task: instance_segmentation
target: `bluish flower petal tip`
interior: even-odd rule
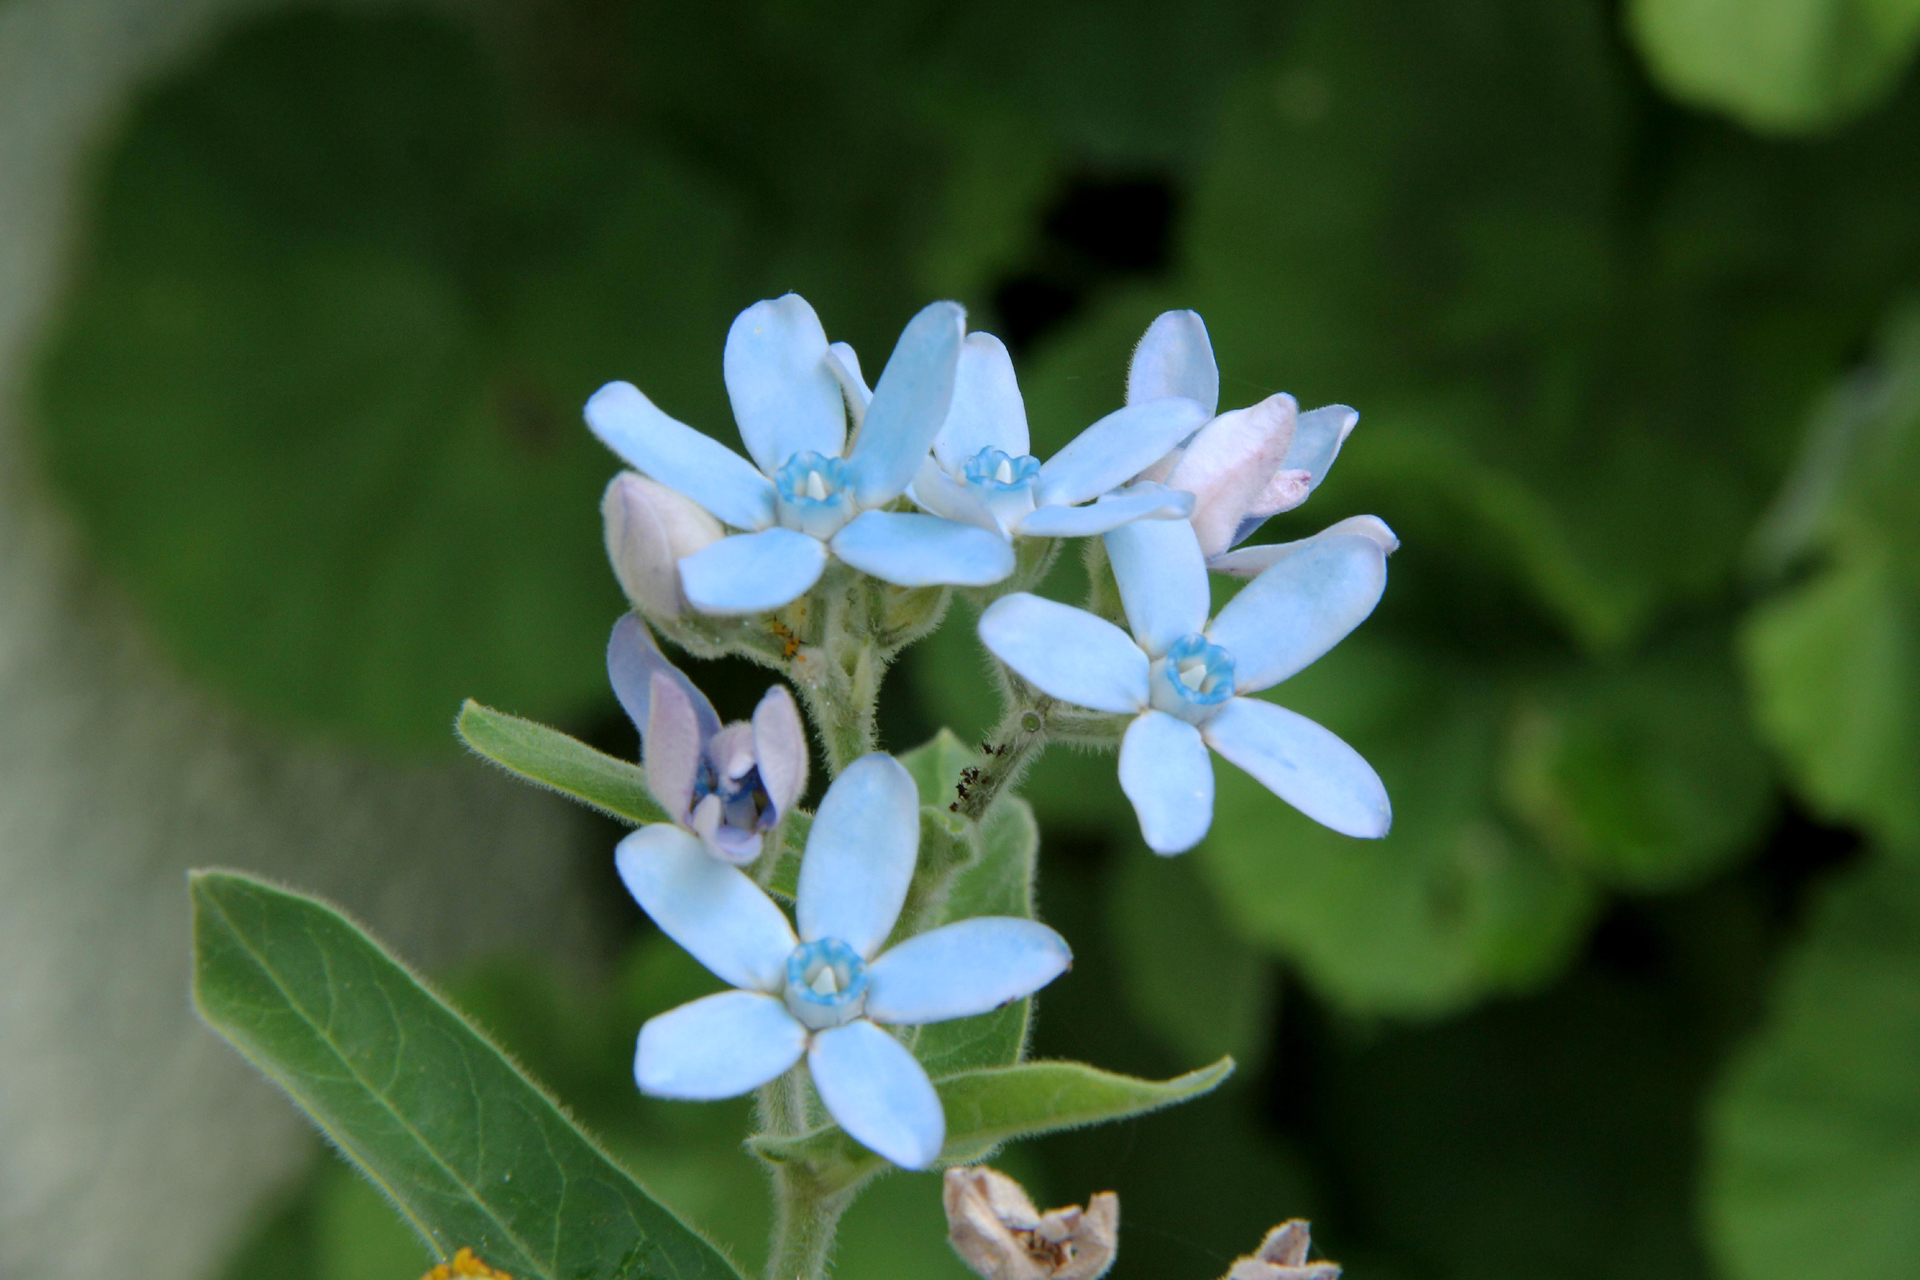
[[[794,928],[769,896],[740,870],[702,854],[697,839],[664,824],[644,827],[623,841],[616,860],[624,882],[648,916],[713,973],[736,988],[658,1015],[642,1026],[634,1075],[643,1092],[694,1100],[734,1096],[770,1082],[805,1057],[821,1101],[847,1134],[902,1168],[923,1169],[940,1157],[946,1125],[934,1086],[908,1048],[879,1025],[915,1025],[984,1013],[1033,993],[1071,966],[1071,952],[1057,932],[1030,920],[983,916],[942,926],[881,951],[900,914],[917,855],[920,815],[914,780],[896,760],[878,752],[855,761],[830,785],[812,825],[800,872]]]

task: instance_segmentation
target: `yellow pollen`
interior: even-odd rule
[[[424,1276],[421,1280],[512,1280],[511,1276],[490,1267],[474,1255],[469,1247],[461,1247],[449,1262],[438,1264]]]

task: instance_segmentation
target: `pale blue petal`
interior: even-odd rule
[[[751,722],[756,764],[772,810],[772,822],[782,820],[805,791],[809,767],[808,750],[803,723],[792,696],[784,687],[776,685],[768,690],[754,712]]]
[[[1037,498],[1040,505],[1072,505],[1095,498],[1141,474],[1209,420],[1209,414],[1195,401],[1179,397],[1166,397],[1129,405],[1093,423],[1041,466]]]
[[[601,388],[585,405],[586,421],[599,439],[638,471],[692,499],[726,524],[745,530],[764,529],[774,521],[774,483],[747,461],[712,438],[666,415],[628,382],[612,382]]]
[[[866,1013],[877,1022],[914,1025],[985,1013],[1037,991],[1072,966],[1071,949],[1057,932],[1032,920],[976,916],[911,937],[878,957],[869,967]]]
[[[950,410],[933,444],[934,454],[948,471],[955,471],[985,448],[992,448],[1018,459],[1031,453],[1027,416],[1010,357],[999,339],[982,331],[967,335],[960,352]]]
[[[764,994],[735,990],[704,997],[648,1020],[640,1030],[634,1072],[639,1089],[651,1095],[687,1100],[714,1100],[742,1095],[781,1075],[798,1061],[806,1047],[808,1031],[786,1011],[780,999]]]
[[[1348,836],[1367,838],[1385,837],[1392,822],[1388,794],[1376,772],[1354,749],[1324,727],[1286,708],[1259,699],[1233,698],[1204,727],[1205,740],[1223,756],[1314,821]]]
[[[1174,641],[1205,629],[1211,601],[1205,560],[1190,522],[1184,520],[1139,521],[1110,531],[1103,538],[1131,629],[1141,648],[1156,658]]]
[[[1207,632],[1210,639],[1234,656],[1236,693],[1263,690],[1302,670],[1337,644],[1373,611],[1386,586],[1386,552],[1376,540],[1358,533],[1318,538],[1261,573],[1224,607]]]
[[[1358,422],[1359,413],[1345,405],[1331,405],[1298,414],[1293,441],[1281,465],[1283,469],[1303,470],[1310,473],[1309,489],[1316,488],[1330,469],[1345,439]]]
[[[840,1127],[862,1145],[905,1169],[924,1169],[936,1161],[945,1143],[945,1122],[940,1100],[923,1068],[904,1045],[873,1023],[861,1019],[815,1035],[808,1054],[809,1071],[821,1100]]]
[[[1127,398],[1129,405],[1165,396],[1181,396],[1198,402],[1210,417],[1218,412],[1219,374],[1207,331],[1201,317],[1191,309],[1164,312],[1149,327],[1135,351],[1129,368]]]
[[[860,362],[855,349],[847,342],[835,342],[830,344],[829,350],[837,365],[835,375],[840,381],[844,393],[851,403],[857,403],[862,413],[872,398],[872,393],[864,379]]]
[[[1073,537],[1098,535],[1140,519],[1186,518],[1193,511],[1195,499],[1193,494],[1150,482],[1142,482],[1114,492],[1090,504],[1079,506],[1049,506],[1039,508],[1022,519],[1016,527],[1016,532],[1028,536]]]
[[[879,379],[859,433],[848,455],[856,498],[864,508],[880,507],[902,493],[917,473],[947,415],[952,396],[956,367],[964,333],[964,310],[954,302],[929,304],[909,322]]]
[[[1151,709],[1133,722],[1122,740],[1119,759],[1119,780],[1138,817],[1143,838],[1151,850],[1164,856],[1183,852],[1198,844],[1210,828],[1214,796],[1213,768],[1201,732],[1191,724],[1160,711]]]
[[[714,709],[696,685],[664,656],[642,619],[629,613],[614,625],[607,648],[607,664],[610,681],[618,700],[638,730],[644,734],[650,715],[650,681],[655,673],[665,674],[683,689],[695,709],[703,741],[719,731],[720,723]]]
[[[618,844],[615,865],[628,891],[657,926],[710,971],[733,986],[776,993],[784,989],[786,962],[798,943],[781,909],[741,871],[708,855],[697,837],[672,825],[654,824],[639,828]]]
[[[978,624],[981,643],[1025,680],[1053,697],[1098,711],[1129,715],[1147,705],[1149,658],[1122,630],[1091,613],[1027,593],[1012,593],[985,609]]]
[[[951,585],[982,586],[1002,580],[1014,570],[1015,557],[1010,542],[997,532],[924,513],[866,511],[836,533],[829,544],[834,554],[853,567],[882,580],[904,587]]]
[[[828,560],[826,545],[815,537],[779,526],[758,533],[729,536],[679,561],[682,589],[693,607],[703,613],[728,615],[747,614],[783,607],[806,592],[819,578]]]
[[[760,301],[739,314],[730,328],[723,355],[723,377],[743,442],[762,473],[773,474],[796,452],[811,451],[837,458],[845,445],[846,413],[840,386],[827,361],[828,341],[813,308],[797,294],[790,293],[779,298]]]
[[[686,825],[708,739],[713,735],[702,735],[695,707],[682,688],[663,673],[654,673],[648,720],[642,730],[642,757],[648,789],[675,824]]]
[[[830,785],[812,822],[798,878],[796,913],[801,937],[809,942],[838,937],[866,959],[871,957],[894,927],[916,863],[920,831],[918,790],[911,776],[898,761],[880,752],[853,761]]]
[[[924,462],[908,492],[913,501],[931,514],[977,526],[997,534],[1001,532],[998,521],[973,490],[953,478],[935,457],[930,456]]]
[[[1376,516],[1363,515],[1347,518],[1310,537],[1289,542],[1242,547],[1211,558],[1206,562],[1210,570],[1250,579],[1282,560],[1328,538],[1352,534],[1368,537],[1381,547],[1383,553],[1390,555],[1399,548],[1398,539],[1387,525]]]

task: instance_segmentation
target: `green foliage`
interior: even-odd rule
[[[1897,850],[1920,847],[1920,524],[1920,505],[1913,500],[1920,483],[1920,316],[1909,310],[1890,325],[1874,367],[1832,397],[1809,439],[1805,455],[1763,533],[1761,549],[1777,566],[1817,557],[1813,570],[1756,608],[1747,625],[1744,645],[1757,717],[1808,799],[1837,821],[1861,824]]]
[[[462,706],[454,727],[459,737],[473,751],[511,773],[579,801],[613,817],[637,824],[672,821],[649,792],[643,767],[612,757],[548,726],[496,711],[469,699]]]
[[[1705,1214],[1714,1251],[1729,1280],[1754,1280],[1777,1273],[1782,1257],[1813,1280],[1886,1280],[1910,1274],[1920,1250],[1920,878],[1911,867],[1884,861],[1849,874],[1823,890],[1804,937],[1785,960],[1766,1023],[1725,1072],[1711,1105]]]
[[[488,1041],[335,911],[311,900],[234,873],[200,872],[193,877],[196,1004],[207,1021],[280,1085],[382,1190],[440,1257],[468,1245],[498,1267],[533,1277],[651,1274],[665,1269],[689,1277],[738,1277],[721,1255],[648,1196]]]
[[[944,1165],[981,1161],[1007,1141],[1140,1115],[1204,1095],[1219,1085],[1235,1068],[1231,1059],[1222,1059],[1207,1067],[1167,1081],[1150,1081],[1114,1074],[1078,1062],[1037,1062],[967,1071],[934,1081],[947,1117],[947,1142],[939,1161]],[[759,1154],[777,1163],[806,1162],[825,1187],[852,1186],[886,1166],[884,1160],[853,1141],[834,1125],[794,1138],[758,1137],[751,1144]]]
[[[1799,134],[1828,130],[1884,102],[1908,66],[1920,34],[1920,4],[1910,0],[1634,0],[1628,10],[1628,27],[1654,75],[1677,99],[1719,110],[1764,133]]]

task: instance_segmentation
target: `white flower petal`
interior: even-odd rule
[[[651,1095],[688,1100],[711,1100],[739,1096],[779,1076],[796,1063],[806,1048],[807,1032],[776,997],[737,989],[704,997],[648,1020],[640,1030],[634,1072],[639,1089]]]
[[[876,385],[859,433],[847,454],[854,491],[861,508],[879,508],[903,492],[917,473],[947,415],[951,402],[956,367],[964,337],[964,310],[954,302],[936,302],[922,309],[907,325]]]
[[[1154,709],[1136,719],[1123,738],[1118,764],[1121,787],[1135,808],[1145,842],[1156,853],[1168,855],[1184,852],[1200,842],[1211,825],[1214,795],[1213,769],[1201,732],[1191,724]]]
[[[1302,670],[1333,647],[1373,611],[1386,585],[1386,552],[1374,538],[1359,533],[1311,538],[1311,544],[1275,562],[1228,603],[1207,630],[1209,638],[1234,656],[1236,692],[1245,693],[1267,688]]]
[[[796,453],[810,450],[832,458],[840,455],[845,444],[846,414],[841,389],[827,360],[828,343],[819,319],[807,301],[791,292],[779,298],[759,301],[739,314],[729,330],[723,357],[723,376],[743,443],[761,471],[771,476]]]
[[[868,968],[867,1015],[878,1022],[913,1025],[985,1013],[1035,992],[1071,967],[1072,954],[1064,939],[1055,931],[1032,920],[1004,917],[976,917],[949,924],[908,939],[879,956]]]
[[[1091,613],[1027,593],[1012,593],[1000,599],[983,612],[977,629],[984,645],[1024,679],[1051,696],[1098,711],[1129,714],[1147,705],[1149,658],[1125,632]]]
[[[1368,537],[1381,547],[1383,553],[1390,555],[1400,547],[1397,537],[1385,523],[1375,516],[1363,515],[1345,519],[1310,537],[1284,543],[1262,544],[1238,549],[1210,558],[1207,563],[1210,570],[1250,579],[1296,552],[1328,538],[1349,535]]]
[[[1359,420],[1358,412],[1345,405],[1330,405],[1299,414],[1291,446],[1282,466],[1310,472],[1309,488],[1317,488],[1330,469],[1342,445]]]
[[[805,593],[818,580],[829,558],[826,544],[806,534],[779,526],[756,533],[730,536],[679,562],[683,590],[690,603],[701,612],[719,615],[749,614],[782,607]]]
[[[1166,480],[1167,486],[1195,494],[1196,506],[1192,519],[1203,552],[1210,556],[1228,551],[1242,522],[1250,517],[1272,515],[1274,510],[1262,510],[1294,434],[1297,406],[1292,396],[1280,392],[1252,406],[1217,416],[1195,436]]]
[[[747,530],[764,529],[774,521],[775,485],[753,465],[717,441],[665,414],[634,386],[625,382],[612,382],[593,394],[585,408],[585,420],[598,438],[635,469],[685,495],[730,526]]]
[[[801,937],[809,942],[836,937],[869,959],[891,931],[902,907],[917,857],[920,828],[918,790],[909,772],[891,756],[875,752],[851,763],[829,787],[812,822],[798,878],[796,913]]]
[[[1383,782],[1360,754],[1333,733],[1304,716],[1260,699],[1233,698],[1204,727],[1204,737],[1215,750],[1307,816],[1340,833],[1362,839],[1386,836],[1391,824],[1391,807]]]
[[[866,511],[836,533],[829,544],[833,553],[849,565],[883,581],[906,587],[942,585],[984,586],[1005,579],[1015,567],[1015,555],[1009,541],[996,530],[918,512]]]
[[[751,721],[755,755],[761,781],[778,820],[783,819],[805,791],[809,767],[808,751],[803,722],[791,694],[781,685],[768,690],[754,712]]]
[[[1198,402],[1210,417],[1218,411],[1219,373],[1204,323],[1197,313],[1188,309],[1165,312],[1152,323],[1135,349],[1128,373],[1127,399],[1130,404],[1165,396],[1182,396]]]
[[[841,1128],[863,1145],[903,1168],[924,1169],[937,1159],[945,1143],[945,1120],[939,1098],[923,1068],[904,1045],[870,1022],[861,1019],[815,1035],[808,1053],[809,1070],[822,1101]]]
[[[1025,536],[1073,537],[1098,535],[1140,519],[1185,519],[1193,511],[1194,495],[1154,483],[1143,482],[1113,492],[1092,503],[1079,506],[1051,506],[1039,508],[1019,521],[1015,531]]]
[[[670,937],[718,977],[734,986],[779,993],[784,987],[786,962],[799,943],[780,908],[742,872],[709,856],[698,837],[664,823],[640,827],[619,843],[615,864],[624,884],[643,910]]]
[[[949,472],[956,471],[983,448],[993,448],[1016,458],[1030,454],[1028,421],[1011,360],[1001,340],[985,332],[967,334],[960,353],[951,405],[945,421],[933,443],[934,455]]]
[[[1175,641],[1205,629],[1211,602],[1205,559],[1191,524],[1183,520],[1138,521],[1110,531],[1103,537],[1131,629],[1141,648],[1156,658]]]
[[[1129,405],[1096,421],[1041,466],[1036,500],[1039,505],[1072,505],[1091,500],[1121,485],[1143,472],[1206,422],[1209,416],[1193,399],[1166,397]]]

